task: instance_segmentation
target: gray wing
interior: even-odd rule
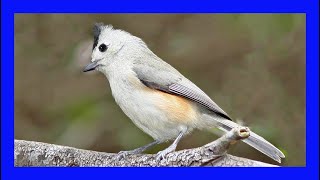
[[[133,70],[136,74],[139,80],[146,86],[150,88],[159,90],[168,93],[181,96],[195,102],[209,110],[217,115],[226,119],[231,120],[231,118],[215,103],[199,88],[189,80],[182,75],[176,70],[164,61],[151,61],[142,65],[141,62],[135,64]]]

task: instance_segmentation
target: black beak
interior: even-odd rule
[[[83,72],[86,72],[90,71],[95,70],[95,69],[99,64],[98,65],[96,60],[95,62],[93,62],[87,65],[83,70]]]

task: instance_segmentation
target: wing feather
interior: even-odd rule
[[[152,64],[152,63],[143,66],[139,63],[135,65],[133,69],[137,76],[140,81],[145,85],[150,88],[162,91],[168,93],[184,97],[196,103],[214,113],[218,116],[222,117],[226,119],[231,120],[231,118],[215,103],[206,95],[203,91],[173,68],[171,66],[162,61],[158,62],[159,63],[164,63],[166,64],[162,64],[161,69],[159,68],[159,64]]]
[[[182,96],[200,104],[208,109],[212,111],[218,115],[224,118],[231,120],[231,119],[224,111],[220,110],[222,108],[217,108],[217,105],[214,103],[212,103],[212,100],[192,90],[180,84],[176,83],[169,86],[169,92]]]

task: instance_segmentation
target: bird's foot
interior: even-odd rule
[[[135,151],[137,150],[131,150],[129,151],[121,151],[118,153],[116,158],[119,160],[120,160],[127,157],[127,156],[132,155],[139,154],[140,152]]]
[[[152,147],[155,145],[160,143],[160,141],[155,141],[153,142],[152,142],[144,146],[137,148],[133,150],[127,151],[120,151],[118,154],[117,159],[120,160],[123,158],[127,157],[128,155],[132,155],[139,154]]]
[[[157,155],[156,160],[159,161],[160,161],[166,157],[167,155],[168,154],[175,151],[176,149],[176,145],[173,144],[171,145],[167,148],[163,150],[158,152]]]

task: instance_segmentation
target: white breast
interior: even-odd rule
[[[168,140],[176,138],[182,129],[186,129],[191,130],[193,120],[196,119],[196,112],[186,100],[182,98],[155,90],[153,90],[143,85],[133,72],[118,74],[114,73],[112,77],[108,77],[113,95],[117,103],[123,111],[134,123],[137,126],[146,133],[153,137],[154,139],[162,141]]]

